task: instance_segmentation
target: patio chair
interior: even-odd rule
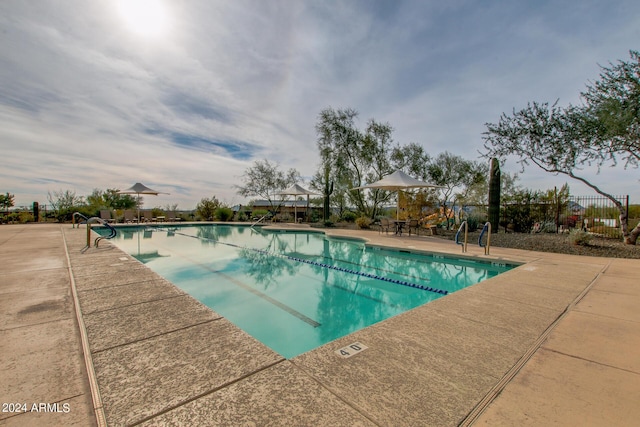
[[[144,210],[143,212],[142,210],[143,215],[143,219],[142,217],[143,222],[156,222],[156,218],[153,217],[152,211],[148,210]]]
[[[106,222],[109,223],[115,222],[115,219],[112,218],[112,215],[110,210],[100,210],[100,218]]]
[[[166,212],[166,221],[170,222],[174,222],[177,221],[176,212],[174,211],[170,211]]]
[[[123,216],[124,214],[124,222],[127,223],[137,223],[138,221],[134,211],[130,210],[125,210]]]
[[[414,230],[416,235],[419,235],[419,223],[417,219],[410,219],[406,224],[405,226],[409,233],[409,237],[411,235],[411,231],[412,229]]]
[[[380,219],[379,230],[380,235],[384,229],[388,235],[389,229],[393,226],[388,218],[381,218],[382,219]]]

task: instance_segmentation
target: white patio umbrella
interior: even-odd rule
[[[381,179],[375,182],[359,187],[354,188],[351,190],[370,189],[382,189],[392,191],[396,191],[414,188],[442,188],[442,186],[431,184],[414,178],[408,175],[401,170],[397,170],[391,174],[385,176]],[[396,221],[399,217],[399,199],[398,197],[396,215]]]
[[[133,186],[127,189],[118,191],[119,194],[137,194],[137,211],[138,223],[140,223],[140,195],[143,194],[147,195],[170,194],[168,193],[160,192],[152,189],[146,186],[141,183],[135,183]]]
[[[296,199],[294,199],[294,222],[297,222],[297,196],[302,195],[307,195],[307,210],[309,206],[309,195],[318,195],[320,194],[306,189],[297,184],[295,184],[290,187],[280,192],[276,193],[278,195],[284,195],[282,196],[291,195],[296,196]]]

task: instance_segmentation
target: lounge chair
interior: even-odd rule
[[[143,215],[143,218],[140,219],[144,222],[156,222],[156,218],[154,217],[153,216],[152,211],[148,210],[144,210],[146,211],[142,211]]]
[[[176,212],[174,211],[170,211],[166,212],[166,221],[170,222],[174,222],[177,221]]]
[[[125,210],[124,213],[124,222],[127,223],[137,223],[138,221],[137,217],[136,217],[134,212],[131,210]]]
[[[106,222],[109,223],[115,222],[115,219],[112,218],[112,215],[110,210],[100,210],[100,218]]]

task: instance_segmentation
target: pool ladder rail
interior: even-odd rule
[[[489,256],[490,252],[491,222],[486,222],[483,227],[478,240],[478,245],[484,248],[484,254]],[[468,234],[468,224],[466,220],[461,223],[461,224],[455,236],[455,243],[461,245],[462,245],[462,251],[463,253],[467,252]],[[464,228],[464,241],[460,241],[460,236]],[[484,245],[482,242],[485,232],[487,235],[486,242]]]
[[[461,223],[461,224],[455,236],[455,243],[459,245],[462,245],[462,253],[463,253],[467,252],[468,232],[468,224],[466,220]],[[464,241],[460,242],[460,235],[463,229],[464,229]]]
[[[478,240],[478,244],[479,246],[484,248],[484,251],[485,255],[489,255],[490,251],[490,246],[492,229],[491,224],[490,222],[486,222],[483,227]],[[482,240],[485,232],[487,236],[486,241],[486,242],[483,246]]]
[[[79,212],[75,212],[72,217],[72,227],[75,227],[76,223],[76,217],[80,217],[84,219],[81,223],[86,223],[87,227],[87,244],[80,252],[84,252],[91,247],[91,223],[98,223],[103,226],[110,230],[110,234],[105,236],[99,236],[94,240],[94,245],[97,249],[99,246],[99,242],[104,239],[111,239],[117,235],[116,229],[112,226],[105,220],[98,217],[94,217],[88,218]],[[80,223],[77,223],[79,229]]]

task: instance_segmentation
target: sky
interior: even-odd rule
[[[236,193],[244,172],[258,160],[268,159],[282,170],[297,169],[307,182],[319,166],[315,127],[320,112],[326,108],[358,110],[358,128],[364,129],[369,118],[392,125],[395,144],[419,143],[433,156],[446,151],[470,160],[481,160],[486,123],[497,123],[502,113],[509,113],[533,101],[577,105],[588,83],[598,79],[601,65],[629,59],[629,50],[640,50],[640,3],[636,0],[467,1],[249,0],[230,1],[198,0],[49,0],[1,0],[0,9],[0,192],[15,194],[15,205],[47,204],[47,193],[68,190],[85,197],[95,189],[126,189],[137,181],[166,194],[145,197],[145,208],[178,204],[178,209],[193,209],[202,198],[215,197],[230,205],[249,201]],[[582,170],[584,176],[611,194],[631,194],[631,203],[640,203],[640,170],[620,167]],[[582,183],[531,168],[520,174],[519,185],[537,191],[568,183],[573,195],[596,194]],[[512,173],[521,171],[517,162],[508,159],[501,170]]]

